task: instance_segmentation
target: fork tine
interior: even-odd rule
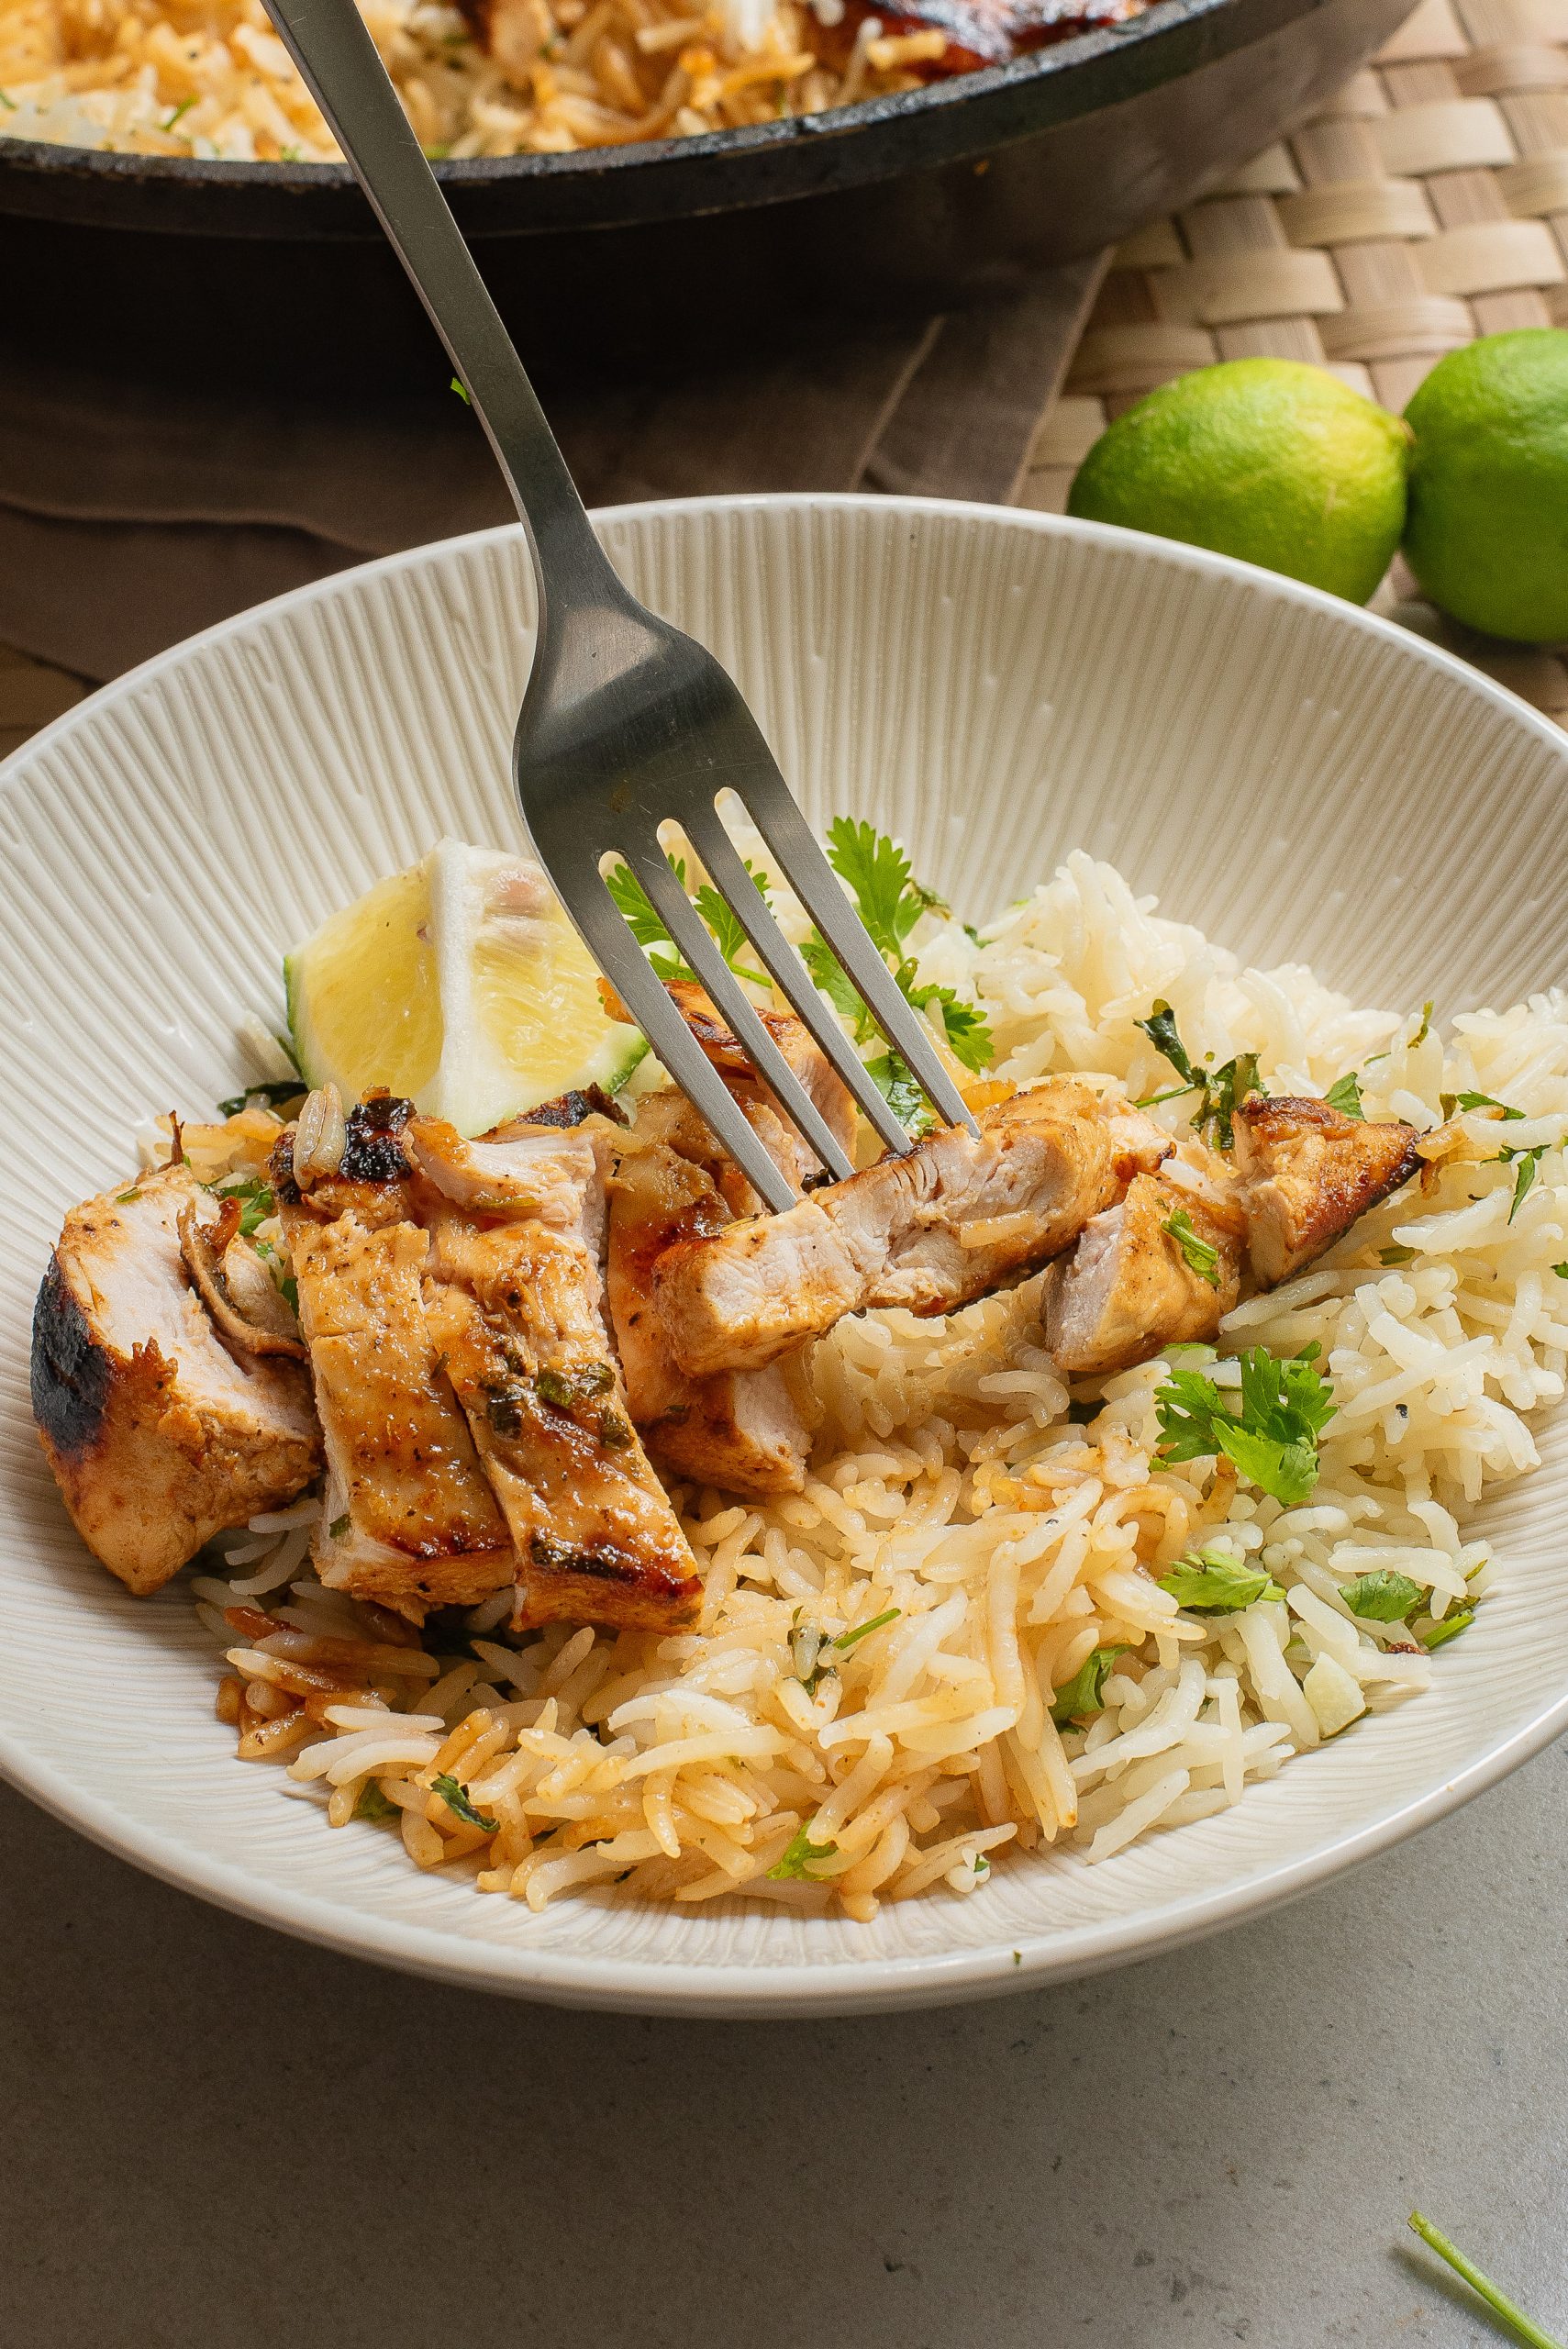
[[[903,996],[785,785],[752,774],[732,786],[775,856],[784,874],[885,1035],[946,1123],[964,1126],[978,1139],[978,1127],[940,1059],[928,1031]]]
[[[773,1212],[784,1212],[796,1204],[796,1196],[696,1043],[594,868],[579,868],[569,896],[563,889],[562,896],[593,957],[653,1047],[658,1059],[700,1114],[762,1200]]]
[[[781,930],[714,808],[688,812],[682,826],[716,887],[737,916],[768,973],[807,1029],[884,1141],[900,1155],[913,1146],[910,1137],[851,1047],[832,1010],[823,1002],[804,963]]]
[[[851,1162],[720,954],[656,840],[648,852],[628,852],[637,873],[688,965],[694,970],[713,1004],[745,1049],[753,1066],[828,1172],[839,1181],[854,1172]]]

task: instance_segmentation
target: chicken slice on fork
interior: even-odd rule
[[[762,1366],[806,1338],[823,1333],[846,1313],[898,1306],[928,1317],[948,1313],[1060,1254],[1095,1216],[1119,1197],[1135,1173],[1153,1171],[1172,1152],[1172,1140],[1145,1117],[1074,1079],[1053,1079],[982,1111],[978,1139],[962,1128],[942,1128],[903,1155],[887,1157],[844,1182],[823,1187],[782,1214],[736,1222],[715,1236],[681,1241],[663,1252],[653,1271],[654,1294],[666,1337],[678,1363],[690,1375]]]
[[[638,1440],[606,1326],[597,1247],[604,1222],[603,1137],[579,1130],[509,1128],[507,1140],[468,1144],[428,1119],[410,1127],[409,1152],[434,1196],[424,1207],[431,1238],[426,1319],[517,1547],[517,1629],[561,1618],[627,1628],[672,1629],[691,1619],[701,1595],[695,1563],[673,1509]],[[471,1189],[475,1157],[483,1152],[482,1206]],[[504,1154],[513,1162],[511,1199],[498,1163]]]
[[[135,1594],[156,1591],[217,1532],[293,1500],[319,1469],[321,1447],[306,1371],[272,1341],[256,1350],[225,1288],[220,1294],[223,1324],[215,1319],[190,1264],[192,1253],[209,1280],[230,1260],[220,1205],[184,1165],[172,1165],[83,1203],[69,1212],[39,1294],[33,1327],[31,1395],[40,1442],[76,1527],[94,1553]],[[238,1242],[263,1284],[271,1286],[255,1253]]]
[[[744,1177],[684,1097],[671,1086],[644,1097],[611,1181],[607,1291],[632,1414],[651,1450],[676,1474],[747,1496],[801,1490],[817,1413],[804,1353],[798,1349],[759,1369],[688,1375],[673,1360],[652,1299],[652,1270],[660,1255],[677,1241],[711,1236],[760,1207]],[[792,1128],[784,1123],[740,1046],[700,988],[675,982],[667,990],[749,1121],[797,1189],[815,1163]],[[853,1100],[801,1021],[789,1013],[762,1013],[774,1041],[848,1155],[856,1126]]]

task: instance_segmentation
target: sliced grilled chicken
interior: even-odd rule
[[[734,1186],[750,1192],[730,1161],[717,1169],[708,1130],[678,1094],[660,1093],[646,1097],[611,1184],[607,1295],[632,1416],[655,1454],[678,1475],[749,1496],[801,1490],[817,1412],[803,1364],[795,1355],[756,1371],[721,1371],[694,1379],[672,1357],[652,1298],[653,1264],[674,1241],[720,1232],[734,1218],[719,1179],[726,1170]],[[706,1141],[709,1163],[695,1157]]]
[[[690,1548],[634,1429],[603,1317],[603,1291],[597,1264],[579,1236],[533,1221],[483,1222],[454,1210],[434,1212],[427,1319],[511,1532],[517,1556],[517,1628],[563,1618],[628,1628],[672,1629],[691,1619],[701,1598]]]
[[[744,1177],[682,1094],[670,1087],[644,1097],[611,1183],[607,1288],[633,1417],[655,1454],[678,1475],[748,1496],[801,1490],[817,1410],[803,1356],[795,1353],[761,1369],[689,1376],[673,1359],[652,1301],[651,1268],[663,1251],[679,1240],[710,1236],[760,1206]],[[815,1163],[757,1079],[742,1049],[700,987],[677,982],[667,990],[730,1093],[797,1190]],[[784,1057],[847,1151],[852,1143],[856,1114],[852,1098],[801,1021],[789,1013],[761,1014]]]
[[[1057,1078],[981,1112],[979,1140],[959,1128],[941,1129],[904,1156],[890,1156],[840,1184],[821,1188],[783,1214],[737,1222],[715,1236],[679,1241],[657,1261],[652,1282],[663,1330],[678,1363],[690,1375],[762,1366],[805,1338],[826,1332],[844,1313],[898,1306],[925,1316],[951,1312],[1009,1278],[1037,1268],[1074,1241],[1088,1220],[1119,1197],[1133,1174],[1156,1168],[1172,1151],[1171,1141],[1144,1116],[1102,1099],[1077,1080]]]
[[[1070,1255],[1051,1270],[1043,1301],[1046,1341],[1060,1368],[1069,1376],[1106,1375],[1149,1359],[1168,1344],[1212,1340],[1238,1298],[1247,1229],[1229,1171],[1216,1159],[1202,1190],[1180,1186],[1165,1173],[1135,1175],[1123,1200],[1091,1219]]]
[[[1247,1218],[1251,1270],[1264,1288],[1284,1280],[1332,1244],[1358,1219],[1419,1171],[1416,1130],[1403,1123],[1352,1120],[1318,1097],[1254,1097],[1235,1111],[1235,1159]]]
[[[424,1308],[429,1236],[416,1220],[384,1212],[390,1202],[374,1193],[357,1206],[341,1198],[350,1185],[334,1185],[336,1213],[322,1218],[310,1198],[285,1198],[282,1208],[327,1453],[328,1486],[314,1557],[322,1583],[389,1606],[417,1621],[430,1606],[471,1604],[513,1581],[517,1559],[506,1521],[479,1462],[464,1413],[441,1369]]]
[[[209,1248],[222,1220],[219,1204],[183,1164],[144,1175],[126,1188],[88,1200],[70,1212],[39,1292],[33,1326],[32,1402],[42,1445],[78,1531],[97,1557],[134,1592],[146,1594],[162,1585],[216,1532],[294,1499],[320,1467],[321,1448],[306,1372],[294,1359],[225,1341],[194,1280],[182,1247],[181,1221]]]

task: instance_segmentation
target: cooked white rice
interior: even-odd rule
[[[825,1421],[804,1496],[742,1506],[712,1490],[678,1495],[707,1589],[700,1628],[671,1638],[553,1628],[516,1648],[501,1633],[505,1598],[474,1611],[472,1651],[459,1661],[382,1644],[352,1697],[295,1699],[323,1635],[386,1640],[385,1622],[318,1588],[304,1562],[313,1503],[258,1522],[195,1590],[230,1659],[220,1710],[242,1728],[241,1752],[277,1754],[339,1825],[366,1808],[395,1818],[409,1857],[539,1906],[571,1887],[620,1882],[628,1895],[695,1903],[734,1893],[806,1907],[836,1900],[855,1919],[936,1887],[971,1896],[1019,1849],[1072,1842],[1099,1861],[1143,1835],[1222,1810],[1298,1753],[1422,1691],[1443,1664],[1401,1626],[1352,1620],[1340,1586],[1383,1565],[1422,1586],[1418,1633],[1468,1613],[1498,1567],[1462,1527],[1483,1489],[1537,1464],[1530,1416],[1563,1393],[1568,1305],[1568,999],[1555,988],[1509,1010],[1462,1016],[1445,1041],[1417,1010],[1359,1010],[1299,965],[1256,972],[1134,896],[1115,870],[1080,855],[974,941],[956,920],[929,915],[917,934],[922,974],[979,996],[992,1019],[1001,1076],[1094,1071],[1144,1097],[1171,1080],[1137,1021],[1167,998],[1194,1054],[1255,1052],[1272,1092],[1318,1092],[1359,1067],[1367,1114],[1439,1127],[1442,1095],[1474,1089],[1517,1107],[1507,1143],[1542,1155],[1511,1220],[1519,1162],[1500,1163],[1496,1113],[1460,1118],[1423,1185],[1368,1215],[1322,1264],[1229,1316],[1223,1350],[1321,1348],[1337,1403],[1307,1505],[1286,1510],[1206,1462],[1156,1465],[1158,1362],[1071,1395],[1042,1347],[1036,1281],[937,1323],[887,1312],[843,1322],[815,1355]],[[1184,1614],[1153,1579],[1200,1540],[1264,1565],[1286,1594],[1223,1618]],[[1053,1727],[1051,1700],[1096,1648],[1121,1649],[1087,1732]],[[464,1824],[432,1782],[444,1775],[490,1826]],[[807,1875],[770,1876],[791,1846]],[[1182,1131],[1184,1102],[1153,1113]]]

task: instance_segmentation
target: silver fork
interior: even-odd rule
[[[711,653],[632,597],[599,545],[535,394],[352,0],[266,0],[268,11],[349,160],[444,342],[510,488],[527,531],[538,591],[539,639],[515,739],[513,774],[537,855],[593,955],[667,1069],[771,1209],[789,1208],[795,1195],[685,1027],[604,884],[601,861],[617,852],[639,879],[677,948],[828,1175],[841,1180],[852,1168],[697,916],[660,842],[660,826],[677,823],[777,986],[806,1026],[884,1141],[901,1152],[912,1141],[853,1051],[747,871],[717,811],[719,795],[733,791],[878,1027],[946,1122],[975,1127],[925,1027],[906,1001],[797,807],[738,687]]]

